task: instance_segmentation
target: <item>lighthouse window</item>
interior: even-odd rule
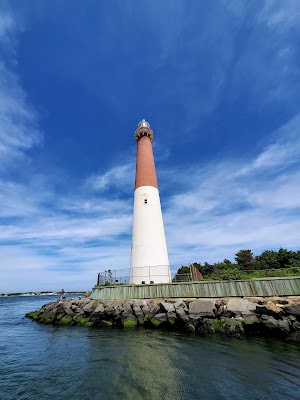
[[[147,204],[147,199],[144,199],[144,204]]]

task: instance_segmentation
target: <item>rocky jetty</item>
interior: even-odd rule
[[[232,298],[210,299],[184,299],[180,300],[170,299],[101,301],[89,299],[73,299],[66,301],[59,300],[46,304],[40,310],[27,313],[26,317],[43,324],[119,327],[127,328],[140,326],[146,328],[161,328],[182,330],[193,333],[205,334],[220,333],[228,336],[239,337],[252,334],[266,334],[294,341],[300,341],[300,297],[284,297],[263,298]]]

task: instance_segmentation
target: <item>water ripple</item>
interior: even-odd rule
[[[39,325],[23,317],[26,312],[36,309],[54,298],[19,298],[0,298],[0,316],[1,326],[0,349],[0,400],[29,400],[51,399],[61,396],[75,400],[84,398],[93,399],[115,399],[188,400],[192,399],[257,400],[266,399],[279,400],[300,398],[300,347],[295,344],[260,338],[240,340],[214,336],[203,337],[162,331],[132,330],[88,329],[83,327],[60,327]]]

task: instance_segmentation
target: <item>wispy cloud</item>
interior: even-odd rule
[[[106,190],[110,188],[116,188],[119,190],[126,188],[133,185],[134,180],[134,176],[135,166],[134,162],[129,162],[131,163],[116,166],[109,170],[101,174],[95,175],[91,177],[87,180],[87,185],[91,187],[91,188],[95,190],[100,191]]]
[[[26,95],[20,84],[18,76],[7,64],[16,64],[15,56],[13,51],[14,47],[13,39],[16,28],[13,18],[8,14],[3,14],[0,18],[0,44],[11,51],[7,56],[8,62],[0,61],[0,152],[1,162],[0,169],[3,170],[11,166],[18,159],[24,157],[24,152],[41,141],[41,133],[37,127],[37,116],[30,105]]]
[[[167,169],[159,176],[162,187],[175,180],[180,190],[176,195],[165,190],[162,201],[170,258],[174,270],[181,264],[196,261],[214,261],[225,258],[232,258],[235,252],[242,248],[251,248],[255,251],[282,246],[290,247],[297,246],[299,242],[300,223],[293,213],[300,209],[300,193],[298,187],[300,172],[299,159],[287,167],[285,158],[277,157],[276,165],[268,162],[281,151],[291,155],[292,148],[298,145],[294,132],[288,130],[288,126],[300,127],[296,124],[298,117],[274,134],[275,141],[251,159],[246,160],[214,161],[205,165],[192,165],[183,170]],[[128,198],[121,192],[116,191],[112,200],[111,193],[102,194],[99,198],[96,192],[86,194],[82,186],[79,192],[67,195],[57,203],[52,202],[50,208],[41,202],[35,202],[36,194],[32,192],[32,201],[20,216],[12,225],[7,224],[0,234],[1,243],[13,243],[17,250],[15,264],[17,270],[31,259],[42,264],[39,274],[55,271],[64,280],[68,275],[71,282],[80,276],[82,283],[91,283],[91,275],[95,275],[99,270],[110,268],[128,268],[131,236],[132,210],[131,190],[127,187]],[[108,180],[107,185],[113,184],[117,187],[123,184],[124,176],[123,172],[131,170],[132,164],[116,166],[104,173]],[[270,177],[269,171],[277,172]],[[257,159],[267,161],[257,163]],[[24,250],[24,263],[21,255]],[[15,216],[19,216],[16,207]],[[6,246],[6,254],[10,247]],[[269,158],[264,158],[266,152]]]

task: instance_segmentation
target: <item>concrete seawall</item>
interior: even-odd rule
[[[242,280],[218,281],[206,281],[182,283],[142,285],[97,286],[93,288],[92,299],[97,300],[115,300],[138,299],[173,298],[211,298],[234,297],[261,297],[284,296],[300,296],[300,277],[287,277],[285,278],[269,278]]]

